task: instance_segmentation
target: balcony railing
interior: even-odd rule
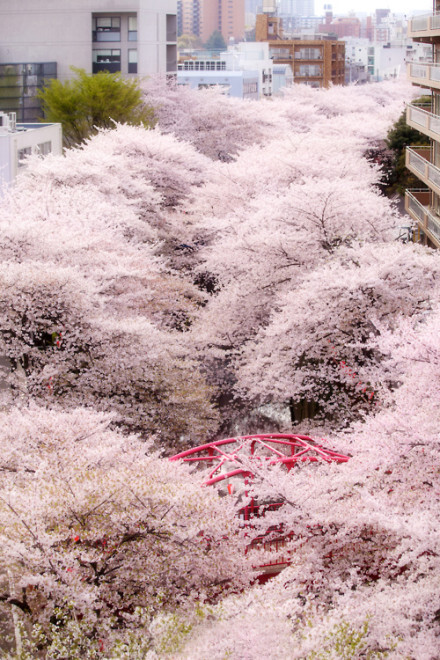
[[[440,64],[421,63],[411,62],[408,65],[408,77],[411,82],[424,86],[440,89]]]
[[[435,165],[431,162],[431,151],[429,147],[407,147],[406,152],[406,167],[412,172],[428,186],[440,195],[440,168]]]
[[[435,140],[440,141],[440,116],[434,114],[428,110],[429,106],[420,106],[412,104],[408,104],[407,107],[406,121],[410,126],[431,137]]]
[[[440,247],[440,218],[432,210],[429,206],[430,200],[430,192],[425,190],[407,190],[405,194],[405,207],[410,216],[417,222],[425,234],[431,239],[433,243]]]
[[[440,13],[435,13],[412,18],[408,23],[408,36],[414,38],[420,38],[440,35]]]

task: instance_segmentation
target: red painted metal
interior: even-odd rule
[[[173,456],[168,460],[197,464],[207,469],[208,473],[202,484],[208,486],[239,477],[245,481],[245,490],[249,479],[252,479],[252,462],[265,462],[269,465],[283,464],[289,472],[299,462],[331,462],[344,463],[348,461],[349,457],[324,446],[308,436],[288,434],[259,434],[255,435],[228,438],[208,443],[182,452]],[[249,544],[248,549],[259,548],[278,553],[295,534],[280,527],[268,531],[266,535],[254,538]],[[254,518],[264,516],[265,512],[283,506],[282,502],[257,503],[252,499],[239,511],[239,518],[252,527],[250,521]],[[263,563],[259,567],[263,571],[258,580],[262,582],[274,575],[290,563],[290,553],[286,548],[286,553]],[[227,484],[227,492],[232,495],[234,491],[233,481]]]
[[[212,485],[226,479],[240,475],[244,478],[251,476],[251,471],[241,465],[241,456],[249,461],[266,461],[269,465],[284,464],[289,471],[297,462],[316,462],[321,461],[342,463],[348,461],[349,457],[323,446],[308,436],[287,434],[259,434],[229,438],[216,441],[184,451],[170,458],[171,461],[182,460],[183,462],[205,464],[211,469],[203,485]]]

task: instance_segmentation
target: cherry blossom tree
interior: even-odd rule
[[[438,533],[440,487],[438,430],[440,422],[438,404],[440,375],[439,310],[437,306],[422,319],[402,320],[393,329],[383,331],[377,340],[383,352],[389,355],[389,367],[400,373],[400,385],[388,398],[387,405],[343,434],[334,435],[331,445],[352,455],[345,464],[298,464],[289,474],[278,468],[252,463],[253,485],[248,492],[264,501],[281,501],[285,504],[275,511],[267,511],[264,519],[253,519],[253,530],[266,533],[266,539],[270,539],[274,529],[292,531],[292,539],[280,552],[290,552],[290,566],[269,583],[229,599],[212,614],[211,622],[198,624],[189,639],[183,641],[182,658],[222,657],[228,652],[239,657],[258,658],[264,652],[275,658],[365,657],[388,658],[414,657],[433,660],[438,652],[440,599],[438,593],[440,538]],[[264,550],[255,553],[254,561],[264,562]]]
[[[347,424],[362,411],[367,413],[384,404],[389,390],[396,386],[396,374],[384,368],[384,355],[371,341],[386,329],[391,329],[403,318],[422,318],[438,298],[438,280],[440,273],[440,261],[436,253],[430,253],[422,248],[394,243],[390,244],[369,244],[339,251],[338,258],[334,258],[304,275],[295,289],[284,294],[278,300],[277,309],[258,337],[243,350],[240,380],[262,403],[292,400],[292,405],[301,401],[318,402],[316,413],[330,425]]]
[[[152,76],[143,83],[146,105],[153,104],[158,124],[163,132],[172,133],[180,139],[191,144],[201,153],[212,159],[227,162],[231,161],[242,148],[257,141],[264,141],[267,131],[275,132],[269,113],[261,115],[262,105],[256,102],[245,102],[224,96],[218,89],[192,90],[164,76]]]
[[[33,159],[0,206],[1,297],[0,302],[0,356],[7,372],[0,422],[0,565],[10,576],[0,580],[2,604],[21,611],[25,652],[66,658],[75,644],[79,657],[176,658],[272,657],[289,658],[352,657],[410,657],[435,660],[438,637],[438,540],[439,257],[433,250],[394,242],[401,218],[393,203],[379,193],[380,166],[367,160],[369,146],[383,138],[412,92],[399,83],[315,92],[299,86],[268,102],[241,103],[209,91],[200,94],[157,80],[146,81],[146,102],[155,94],[159,127],[153,131],[119,125],[60,158]],[[284,504],[243,530],[235,516],[242,503],[199,487],[200,477],[161,459],[152,447],[160,446],[166,453],[205,441],[224,429],[256,432],[256,410],[293,409],[298,401],[318,401],[320,416],[299,426],[329,439],[322,442],[352,456],[345,465],[307,464],[290,472],[253,465],[252,495],[262,501]],[[261,548],[243,550],[255,533],[270,541],[281,528],[289,537],[290,566],[266,586],[249,586],[252,565],[261,565]]]
[[[219,499],[214,490],[201,490],[199,483],[184,468],[174,465],[152,453],[151,446],[134,436],[123,436],[110,430],[111,416],[81,409],[65,413],[46,410],[33,405],[26,409],[13,409],[1,415],[0,506],[1,567],[9,569],[12,587],[0,599],[19,610],[27,623],[33,624],[34,642],[37,636],[51,657],[64,644],[68,653],[77,625],[82,634],[74,657],[97,657],[107,647],[111,650],[118,640],[122,649],[142,625],[143,649],[154,645],[154,632],[148,626],[158,614],[188,612],[207,601],[213,604],[231,590],[241,589],[249,583],[252,571],[244,553],[245,538],[240,535],[232,501]]]
[[[211,394],[182,337],[204,299],[199,290],[165,261],[166,241],[176,244],[173,210],[202,182],[205,159],[172,137],[127,126],[100,134],[83,148],[69,151],[64,158],[35,160],[2,207],[2,286],[4,293],[0,306],[2,322],[0,353],[11,361],[11,383],[24,395],[46,401],[47,405],[66,407],[85,405],[120,412],[119,423],[127,428],[157,435],[158,442],[176,444],[183,436],[201,440],[216,427],[217,416],[210,403]]]
[[[274,360],[270,378],[262,377],[255,340],[270,328],[272,318],[277,318],[285,296],[290,296],[293,310],[298,291],[307,296],[308,283],[316,269],[317,282],[333,276],[326,269],[353,257],[354,270],[359,248],[367,244],[387,243],[395,238],[399,215],[390,201],[379,193],[377,187],[382,175],[380,168],[364,157],[370,140],[379,138],[381,129],[385,133],[391,115],[398,116],[402,102],[401,97],[392,97],[393,86],[361,102],[362,94],[348,107],[346,92],[331,90],[328,95],[313,97],[313,90],[299,90],[296,106],[293,91],[274,103],[273,115],[284,113],[283,121],[307,99],[313,100],[307,131],[290,131],[281,123],[286,135],[283,140],[273,138],[265,145],[255,144],[240,152],[233,163],[214,163],[212,177],[206,182],[187,216],[194,229],[193,245],[200,244],[197,255],[202,262],[193,266],[212,284],[210,299],[192,328],[205,363],[210,365],[211,378],[216,382],[228,402],[235,398],[239,418],[243,407],[249,408],[249,402],[243,401],[242,375],[255,364],[255,378],[267,395],[264,401],[276,404],[277,371],[286,372],[285,363]],[[365,397],[352,389],[346,403],[363,405]],[[290,394],[283,400],[302,400],[306,398],[293,382]],[[341,404],[336,395],[329,404],[333,411]],[[232,423],[224,432],[247,432],[246,428],[235,429]],[[339,371],[336,381],[348,381],[347,374]],[[313,294],[318,302],[323,294],[318,285]],[[298,345],[305,335],[288,338]],[[358,366],[355,355],[350,368],[355,372]],[[336,280],[347,272],[334,270]],[[233,409],[227,408],[228,419],[235,417]],[[351,356],[336,353],[340,362]],[[334,91],[335,111],[329,112]],[[357,321],[352,321],[368,327],[368,319]],[[386,93],[393,101],[385,106]],[[322,317],[320,321],[324,326],[331,321]],[[300,379],[304,356],[297,372]],[[352,308],[353,315],[363,313],[358,309]],[[306,302],[302,312],[308,315]],[[374,271],[375,256],[370,265]],[[332,348],[337,344],[330,338]],[[344,404],[342,415],[348,410]]]

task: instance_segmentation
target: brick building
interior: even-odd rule
[[[295,83],[302,83],[314,87],[328,87],[332,84],[345,85],[345,42],[328,39],[314,39],[308,40],[302,39],[284,40],[283,36],[281,19],[276,16],[263,14],[257,15],[256,30],[256,41],[269,41],[270,56],[274,63],[291,65]]]
[[[240,41],[244,39],[245,31],[245,0],[177,0],[178,34],[192,34],[198,36],[203,42],[207,41],[214,31],[220,32],[227,44],[230,40]]]

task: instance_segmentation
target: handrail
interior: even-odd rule
[[[405,194],[408,201],[406,205],[407,210],[411,212],[417,219],[424,232],[429,234],[430,238],[440,247],[440,218],[432,213],[429,207],[421,203],[417,198],[415,194],[420,193],[429,193],[429,189],[412,189],[410,190],[406,190]]]
[[[411,104],[407,104],[407,109],[406,118],[409,125],[415,126],[424,133],[433,137],[437,140],[440,139],[440,115],[435,114],[430,110],[424,109],[427,107],[431,108],[431,106],[422,106],[409,103]]]
[[[440,29],[440,11],[435,11],[429,14],[425,14],[418,16],[414,16],[409,20],[408,25],[408,32],[426,32]]]

